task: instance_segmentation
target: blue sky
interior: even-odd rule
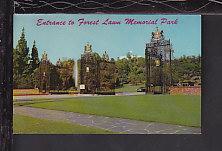
[[[20,36],[22,28],[25,28],[26,39],[28,43],[28,47],[31,49],[35,39],[39,53],[39,57],[45,51],[47,52],[50,59],[54,64],[58,58],[69,58],[78,59],[84,50],[84,46],[88,41],[92,46],[93,50],[101,54],[106,50],[108,52],[109,56],[115,58],[123,56],[130,51],[134,54],[140,56],[144,56],[145,44],[149,42],[151,38],[151,34],[157,27],[161,30],[163,30],[166,39],[170,38],[173,45],[174,53],[175,58],[184,55],[201,55],[201,17],[198,15],[136,15],[92,14],[54,14],[42,15],[38,14],[20,15],[14,15],[14,35],[13,46],[15,47]],[[64,21],[68,22],[71,18],[74,22],[74,25],[56,26],[37,26],[37,19],[41,19],[53,21]],[[124,21],[125,18],[132,18],[139,21],[146,20],[154,20],[158,19],[158,23],[155,25],[127,25]],[[78,19],[83,18],[88,21],[99,20],[99,25],[84,25],[78,26]],[[117,21],[121,21],[121,25],[102,25],[101,23],[108,18]],[[160,18],[166,18],[169,20],[178,20],[177,24],[160,24]]]

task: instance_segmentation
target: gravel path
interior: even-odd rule
[[[14,114],[18,114],[32,117],[57,121],[64,121],[81,125],[86,126],[99,128],[115,132],[120,132],[132,134],[200,134],[202,129],[191,127],[175,125],[150,122],[146,122],[134,120],[125,119],[117,118],[113,118],[109,117],[92,115],[84,114],[69,112],[60,111],[44,109],[28,107],[21,106],[19,107],[14,107]]]

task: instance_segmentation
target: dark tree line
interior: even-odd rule
[[[24,28],[23,27],[22,32],[20,38],[17,43],[16,48],[13,49],[13,88],[18,89],[39,88],[41,84],[40,85],[40,81],[42,74],[40,71],[40,66],[41,62],[39,58],[39,56],[38,51],[35,40],[33,43],[33,47],[32,45],[31,53],[30,51],[26,41],[25,32]],[[73,73],[74,60],[70,59],[66,59],[64,60],[58,60],[57,64],[56,65],[52,64],[49,60],[49,66],[47,69],[48,74],[49,72],[50,80],[50,89],[54,89],[52,90],[59,89],[68,89],[74,86],[74,81],[72,77]]]
[[[144,84],[145,82],[145,58],[143,57],[139,57],[131,55],[133,54],[128,53],[125,58],[119,59],[116,60],[117,71],[117,75],[118,73],[116,84],[117,82],[117,86],[120,86],[124,84],[133,84],[131,85]],[[172,61],[172,80],[173,84],[176,84],[180,82],[189,81],[195,82],[196,84],[200,84],[201,82],[201,57],[199,56],[183,56],[179,58],[174,58]],[[167,66],[164,70],[165,74],[169,74],[169,66],[167,69]],[[153,68],[154,76],[159,74],[155,74],[155,68]]]
[[[196,84],[200,84],[201,82],[201,56],[182,56],[182,57],[174,59],[172,62],[173,76],[174,82],[192,81],[196,83]]]
[[[37,46],[35,40],[32,46],[31,53],[26,41],[24,27],[23,29],[20,38],[18,41],[16,48],[13,49],[13,88],[39,88],[40,84],[39,78],[40,74],[39,66],[41,62],[39,58]],[[139,57],[127,52],[126,57],[122,58],[117,58],[117,60],[112,59],[115,65],[116,73],[115,79],[116,87],[120,87],[124,84],[129,84],[136,85],[145,83],[145,61],[144,57]],[[183,57],[172,59],[172,69],[173,83],[176,83],[186,81],[193,81],[196,83],[200,83],[201,71],[201,56],[181,56]],[[59,59],[55,65],[50,62],[50,66],[49,70],[50,76],[50,88],[55,90],[56,89],[64,89],[66,90],[72,88],[75,84],[74,85],[73,72],[74,60],[70,59],[62,60]],[[101,78],[109,76],[104,70],[101,74]],[[169,72],[169,69],[164,69],[165,72]],[[105,80],[101,80],[105,82]]]
[[[16,48],[13,49],[13,87],[16,88],[33,88],[34,84],[34,71],[38,68],[39,64],[38,49],[37,51],[35,40],[33,43],[32,49],[30,55],[29,48],[27,45],[27,42],[25,38],[25,32],[23,27],[22,32],[20,38],[18,41]]]

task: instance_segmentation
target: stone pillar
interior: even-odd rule
[[[40,92],[45,93],[49,92],[50,88],[49,89],[50,85],[50,63],[47,57],[47,55],[45,51],[42,56],[42,58],[40,64]]]

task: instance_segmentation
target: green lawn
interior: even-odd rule
[[[83,126],[75,124],[72,124],[60,121],[59,122],[55,121],[48,120],[44,119],[34,118],[26,116],[19,115],[15,114],[14,116],[13,114],[13,126],[14,134],[112,134],[113,132],[108,131],[100,129]]]
[[[141,95],[137,96],[112,96],[90,97],[81,97],[69,99],[63,99],[63,101],[51,102],[37,102],[33,104],[22,104],[27,106],[50,109],[66,111],[100,115],[114,117],[118,117],[138,120],[149,121],[154,121],[158,122],[175,124],[191,126],[200,127],[201,123],[201,97],[199,96],[178,95],[172,96],[174,95]]]

